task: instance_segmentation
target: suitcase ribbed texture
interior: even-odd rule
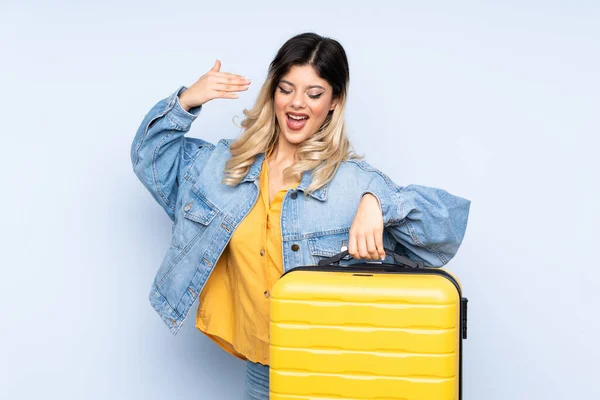
[[[271,400],[321,399],[434,400],[459,399],[460,295],[455,285],[446,277],[430,274],[365,273],[306,271],[298,270],[284,275],[276,284],[271,294],[270,353],[270,376]]]

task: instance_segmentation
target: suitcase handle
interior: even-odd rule
[[[413,268],[424,268],[424,262],[420,261],[414,261],[393,251],[392,249],[384,248],[386,254],[392,256],[397,266]],[[348,249],[344,251],[333,256],[319,261],[318,265],[321,267],[331,265],[339,265],[339,261],[343,258],[349,255]]]

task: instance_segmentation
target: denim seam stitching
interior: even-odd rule
[[[184,131],[189,129],[189,127],[181,125],[179,120],[175,118],[170,114],[167,114],[167,117],[171,123],[173,123],[177,129],[177,130]]]
[[[282,241],[299,241],[313,238],[330,234],[342,233],[350,230],[347,228],[341,228],[329,231],[321,231],[309,233],[301,234],[303,233],[294,233],[285,235],[284,236],[282,232]]]
[[[191,278],[189,284],[187,284],[186,289],[180,298],[177,304],[176,309],[178,309],[187,293],[189,293],[188,289],[196,276],[200,271],[200,269],[196,267],[196,270],[194,274]],[[189,301],[183,305],[184,307],[184,312],[180,314],[183,315],[187,315],[187,313],[195,301],[197,297],[192,296],[190,292],[191,301]],[[199,297],[199,292],[198,295]]]
[[[134,168],[136,167],[139,160],[139,152],[147,136],[147,134],[151,124],[156,120],[165,116],[168,112],[169,111],[169,107],[167,105],[167,108],[161,112],[161,113],[150,120],[146,126],[145,131],[137,146],[136,145],[135,155]]]
[[[170,204],[170,203],[166,197],[160,186],[160,182],[157,167],[156,169],[157,156],[160,149],[166,140],[168,138],[174,134],[170,132],[162,139],[155,149],[153,156],[153,160],[152,164],[154,179],[157,190],[157,192],[163,200],[169,209],[174,212],[175,210],[175,206]]]
[[[176,256],[167,269],[163,275],[157,283],[157,287],[163,284],[166,277],[170,274],[173,269],[189,251],[192,245],[197,241],[199,236],[204,232],[202,230],[192,238],[187,245],[183,247],[172,246],[182,251]]]
[[[154,288],[153,292],[157,295],[159,295],[166,305],[169,307],[170,311],[174,313],[178,320],[179,319],[181,318],[181,316],[173,307],[167,299],[160,291],[159,287],[155,284],[154,283]],[[162,315],[164,315],[158,308],[157,310],[157,306],[153,302],[153,308]]]
[[[415,232],[415,231],[414,227],[410,221],[405,220],[404,223],[407,227],[411,237],[412,238],[414,243],[420,247],[421,247],[431,252],[437,256],[443,264],[447,264],[447,260],[445,256],[440,252],[426,245],[419,240]]]

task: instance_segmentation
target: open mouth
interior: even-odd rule
[[[287,118],[286,119],[288,128],[292,130],[300,130],[306,125],[307,121],[310,118],[307,116],[297,116],[289,114],[287,114]]]
[[[288,118],[289,118],[293,120],[299,120],[308,119],[308,116],[298,116],[290,114],[287,114]]]
[[[308,120],[308,117],[302,117],[288,114],[286,119],[288,128],[294,131],[298,131],[305,127]]]

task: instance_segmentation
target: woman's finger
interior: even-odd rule
[[[213,83],[220,84],[250,84],[251,80],[244,78],[232,78],[218,77],[214,77],[213,79]]]
[[[379,259],[384,258],[386,257],[385,248],[384,249],[383,238],[383,233],[376,230],[375,235],[375,242],[377,250],[379,257]]]
[[[215,97],[228,98],[237,98],[240,96],[235,92],[240,92],[238,91],[219,91],[215,90],[216,91],[213,91]]]
[[[373,234],[369,234],[366,238],[367,250],[372,260],[377,260],[380,258],[377,249],[374,236]]]
[[[210,73],[216,77],[231,79],[248,79],[243,76],[242,75],[224,72],[214,72],[214,71]]]
[[[213,90],[220,91],[230,92],[233,91],[239,91],[246,90],[249,88],[249,84],[233,84],[235,85],[229,84],[218,84],[214,86]]]
[[[357,233],[357,238],[358,250],[360,258],[369,259],[371,258],[367,249],[367,241],[364,235],[358,234]]]
[[[239,98],[239,95],[238,95],[234,93],[218,91],[215,91],[216,97],[221,98],[229,98],[234,99]]]
[[[356,259],[358,258],[357,249],[357,244],[356,235],[351,231],[350,230],[348,246],[348,251],[350,255]]]

